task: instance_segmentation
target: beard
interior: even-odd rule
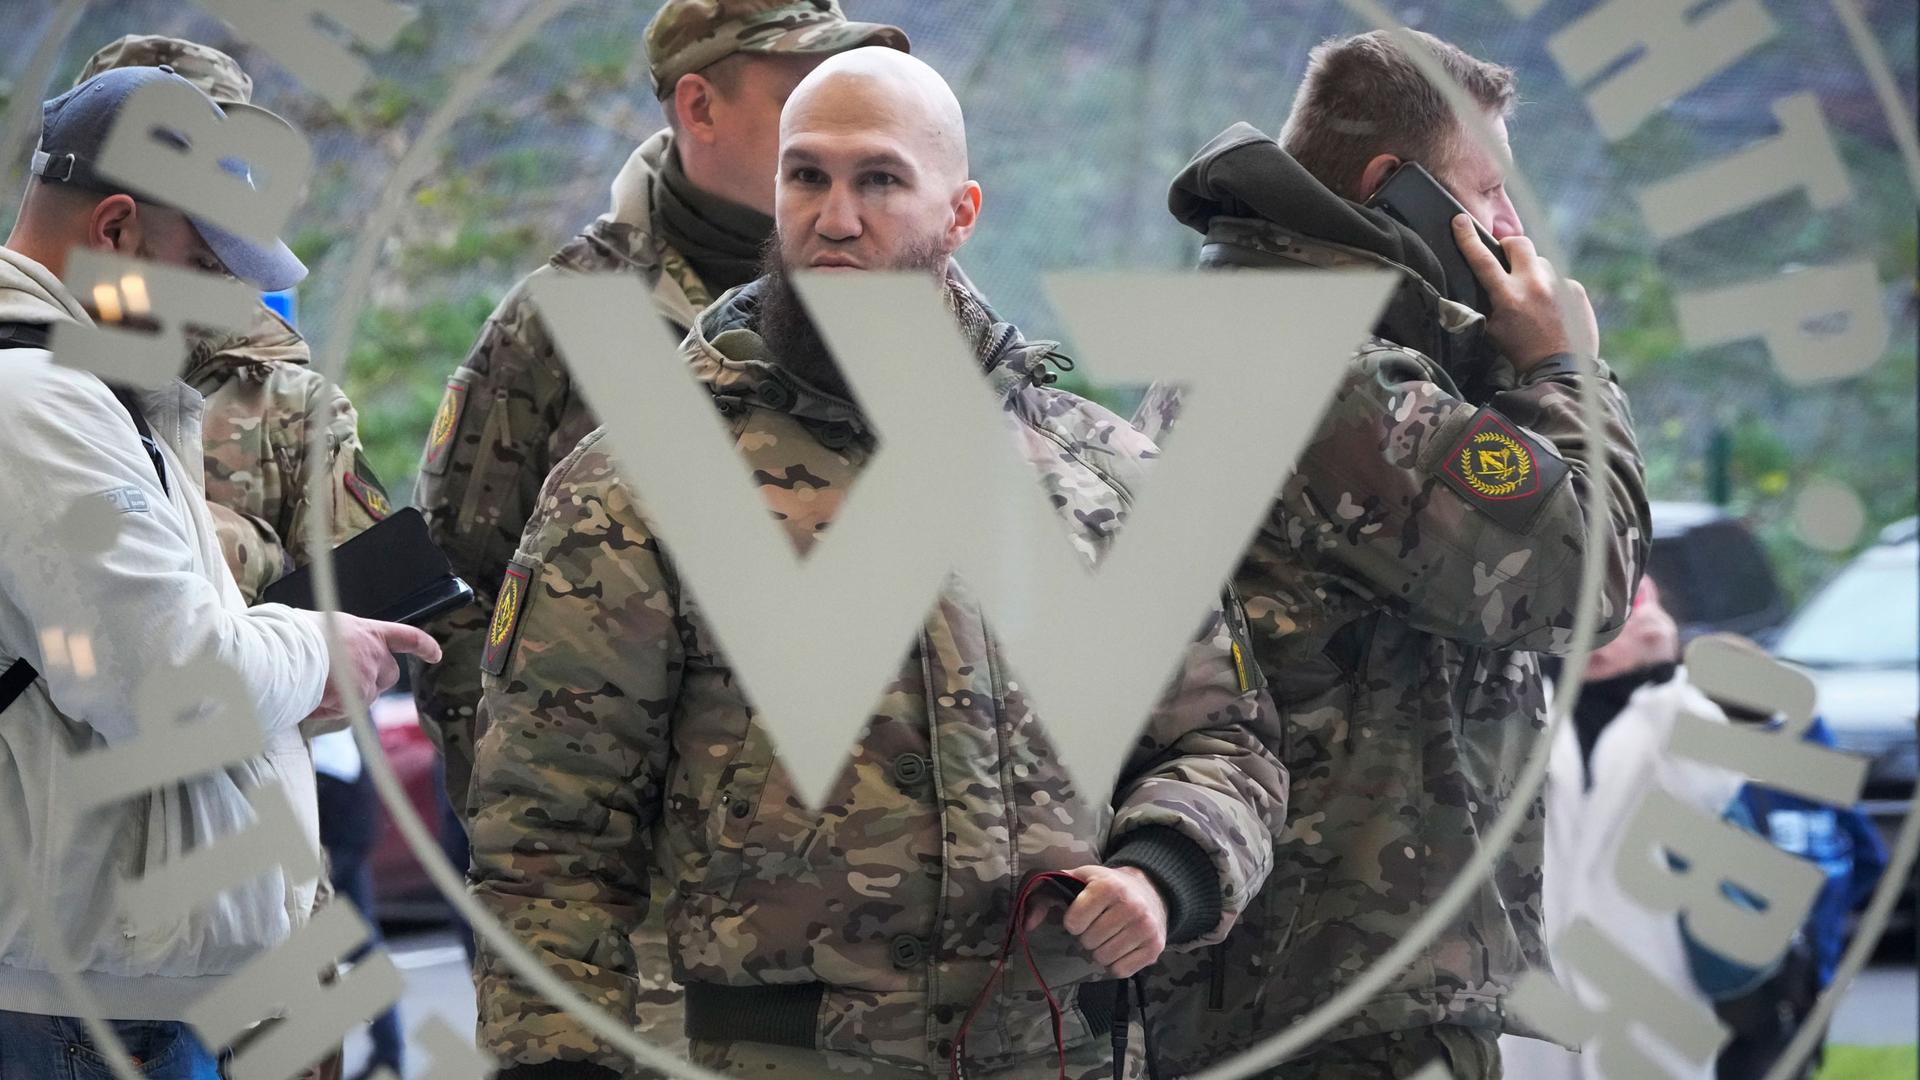
[[[776,230],[762,252],[761,275],[766,279],[755,318],[756,330],[783,368],[815,388],[850,402],[856,400],[838,364],[796,291],[781,254],[781,238]],[[893,271],[920,271],[944,282],[948,254],[937,240],[928,240],[909,247],[885,269]]]

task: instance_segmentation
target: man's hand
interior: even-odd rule
[[[1523,236],[1510,236],[1501,242],[1512,271],[1505,270],[1477,236],[1470,217],[1462,214],[1453,219],[1454,238],[1464,258],[1489,294],[1491,311],[1487,312],[1489,335],[1507,358],[1523,373],[1547,358],[1563,353],[1597,357],[1599,336],[1596,317],[1585,290],[1576,280],[1559,278],[1549,262],[1537,254],[1531,241]]]
[[[441,651],[434,639],[423,631],[403,624],[379,622],[341,613],[336,615],[346,666],[335,665],[330,672],[323,698],[309,719],[344,715],[346,708],[339,686],[344,681],[358,689],[360,702],[367,704],[398,681],[399,670],[394,654],[417,656],[430,664],[440,661]]]
[[[1164,899],[1148,875],[1138,868],[1086,865],[1066,872],[1087,884],[1066,911],[1064,926],[1087,952],[1117,978],[1127,978],[1157,961],[1166,944],[1168,913]],[[1059,903],[1054,901],[1029,907],[1026,929],[1036,928]]]

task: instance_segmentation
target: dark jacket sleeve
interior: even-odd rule
[[[478,666],[498,587],[535,505],[536,496],[549,471],[592,426],[583,404],[576,403],[523,279],[490,316],[469,355],[448,382],[425,447],[415,498],[426,520],[429,534],[447,555],[457,574],[474,588],[478,603],[440,615],[425,627],[443,646],[442,662],[430,666],[411,660],[411,683],[422,726],[444,755],[448,796],[456,808],[465,805],[481,688]]]

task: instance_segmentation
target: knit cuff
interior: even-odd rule
[[[1143,871],[1155,883],[1168,907],[1167,945],[1177,945],[1198,938],[1218,924],[1223,908],[1219,878],[1210,855],[1197,843],[1171,826],[1147,825],[1126,833],[1106,861],[1108,866],[1133,866]]]

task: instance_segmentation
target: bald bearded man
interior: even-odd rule
[[[646,517],[645,496],[621,481],[599,430],[550,476],[509,575],[520,598],[489,653],[471,803],[475,895],[553,972],[614,1017],[629,1015],[635,982],[628,930],[645,916],[650,867],[668,877],[670,938],[695,1062],[732,1075],[928,1077],[963,1066],[975,1077],[1112,1077],[1114,1016],[1120,983],[1163,952],[1220,940],[1264,875],[1282,815],[1286,776],[1269,752],[1270,706],[1234,665],[1235,638],[1217,611],[1140,732],[1114,791],[1078,792],[1064,771],[990,632],[993,614],[956,582],[943,591],[871,710],[853,757],[817,812],[805,808],[737,678]],[[711,394],[770,509],[804,553],[828,526],[877,444],[831,354],[790,287],[787,272],[920,271],[941,284],[956,323],[1011,420],[1005,434],[1033,465],[1083,551],[1104,555],[1151,444],[1109,412],[1050,386],[1049,350],[996,319],[946,267],[980,220],[981,187],[968,178],[963,119],[951,92],[930,67],[889,49],[860,49],[827,61],[797,88],[782,117],[775,243],[765,277],[723,296],[701,316],[682,348]],[[506,1079],[613,1077],[630,1065],[483,948],[477,971],[481,1044],[506,1059]],[[1032,950],[993,979],[1021,887],[1038,870],[1070,874],[1078,894],[1062,915],[1033,925]],[[846,614],[820,611],[822,634]]]

